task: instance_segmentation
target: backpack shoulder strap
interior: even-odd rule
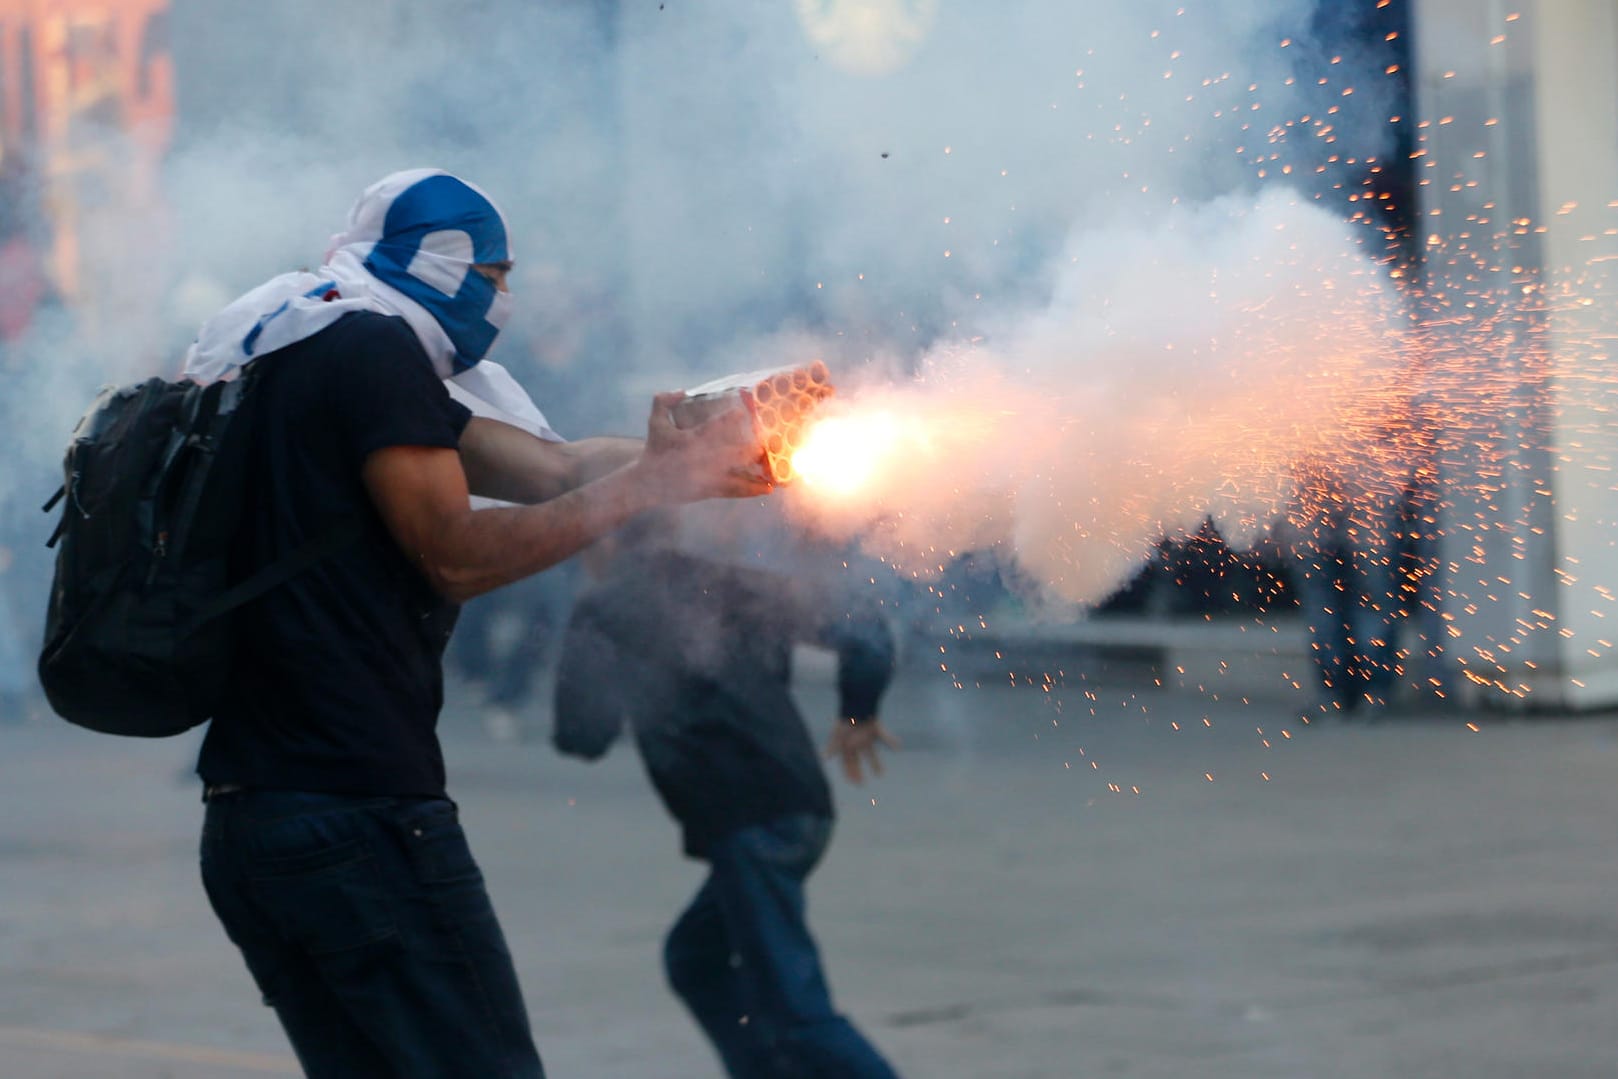
[[[216,597],[196,612],[186,629],[186,633],[263,595],[357,540],[362,533],[362,522],[357,516],[343,521],[329,531],[306,542],[289,554],[255,572]]]

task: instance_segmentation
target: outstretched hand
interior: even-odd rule
[[[767,494],[773,489],[756,436],[751,415],[745,407],[730,408],[693,428],[683,429],[676,425],[671,410],[686,396],[682,390],[655,394],[641,463],[654,471],[662,492],[671,502],[678,503],[714,498],[746,498]]]
[[[850,781],[857,785],[864,781],[864,768],[867,763],[873,775],[880,776],[884,771],[878,751],[879,745],[895,751],[902,747],[900,741],[885,730],[880,721],[871,716],[860,719],[846,718],[838,720],[827,743],[826,752],[827,759],[840,758],[844,773]]]

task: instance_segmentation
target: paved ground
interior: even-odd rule
[[[1159,688],[1148,675],[1119,668],[1094,685],[1074,673],[1052,690],[979,671],[961,688],[917,662],[892,693],[887,716],[910,744],[875,787],[839,790],[844,819],[828,861],[812,882],[812,913],[840,1000],[911,1079],[1077,1079],[1084,1076],[1355,1079],[1612,1077],[1618,1070],[1618,722],[1604,718],[1515,720],[1463,714],[1398,716],[1373,726],[1298,727],[1287,699],[1243,692],[1239,668],[1220,686]],[[0,727],[7,812],[0,821],[0,1079],[222,1079],[297,1074],[278,1029],[208,911],[195,872],[196,788],[179,780],[189,743],[130,744],[47,721]],[[655,974],[660,936],[698,880],[626,748],[594,768],[556,758],[542,742],[495,744],[462,698],[445,721],[452,782],[516,954],[547,1065],[553,1077],[683,1079],[717,1075],[712,1060]],[[823,672],[809,671],[802,698],[817,715],[830,705]]]

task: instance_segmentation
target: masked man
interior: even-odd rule
[[[680,394],[655,397],[645,440],[552,441],[537,410],[506,373],[483,359],[505,318],[512,258],[504,217],[480,189],[436,169],[387,176],[362,194],[318,271],[282,275],[238,298],[205,324],[187,357],[187,374],[203,382],[255,364],[255,437],[245,481],[252,495],[238,548],[244,568],[269,563],[322,535],[355,528],[359,537],[241,610],[237,684],[209,726],[198,765],[207,805],[201,852],[202,876],[213,907],[311,1077],[542,1076],[510,954],[447,789],[435,724],[442,702],[441,656],[457,604],[562,561],[642,509],[709,497],[750,496],[767,489],[741,412],[691,430],[676,429],[668,412]],[[473,510],[472,494],[515,504]]]

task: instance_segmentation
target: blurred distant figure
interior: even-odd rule
[[[706,1034],[731,1077],[822,1077],[826,1079],[893,1079],[895,1072],[849,1021],[836,1012],[805,915],[805,881],[824,853],[832,832],[833,800],[812,739],[790,693],[792,645],[802,642],[836,649],[841,707],[828,746],[852,782],[862,782],[865,767],[880,774],[879,746],[896,746],[877,718],[877,704],[891,677],[894,649],[891,631],[874,605],[848,604],[804,581],[749,567],[726,565],[676,549],[680,518],[667,511],[638,518],[589,553],[602,578],[581,595],[568,625],[557,675],[554,742],[560,751],[589,759],[602,757],[625,724],[632,728],[650,779],[682,830],[686,855],[709,863],[709,877],[666,937],[663,962],[671,986]]]
[[[1392,579],[1393,537],[1390,499],[1373,497],[1335,465],[1316,462],[1302,472],[1299,501],[1289,518],[1291,549],[1295,560],[1293,583],[1309,633],[1318,694],[1305,716],[1350,715],[1385,706],[1394,685],[1393,621],[1396,601]]]
[[[1412,399],[1406,416],[1390,428],[1389,440],[1399,447],[1399,467],[1395,474],[1393,577],[1398,611],[1408,630],[1398,654],[1402,683],[1412,689],[1416,698],[1430,705],[1449,700],[1454,688],[1454,672],[1445,654],[1450,631],[1445,613],[1440,541],[1444,500],[1440,446],[1443,440],[1440,402],[1425,394]]]
[[[462,607],[446,657],[478,699],[475,705],[490,736],[501,741],[518,741],[526,735],[526,713],[538,676],[552,665],[559,638],[572,601],[578,575],[576,562],[569,560],[548,571],[477,598]]]
[[[1441,701],[1450,688],[1443,657],[1445,638],[1438,556],[1440,486],[1437,469],[1436,422],[1431,404],[1418,399],[1378,428],[1374,442],[1382,449],[1380,461],[1368,455],[1354,461],[1314,461],[1300,471],[1300,495],[1288,521],[1294,563],[1293,584],[1309,628],[1320,693],[1309,714],[1376,715],[1406,695]]]
[[[526,736],[526,710],[540,674],[550,666],[579,578],[576,560],[567,560],[541,575],[529,577],[478,597],[461,607],[445,658],[471,692],[473,710],[480,715],[485,731],[497,741],[516,741]],[[499,353],[520,385],[533,386],[544,367],[536,358],[537,348],[551,336],[519,327]],[[577,373],[571,379],[559,380],[543,397],[548,411],[558,407],[578,424],[587,383],[594,386],[594,374]],[[529,416],[508,419],[546,441],[563,441],[537,406]],[[537,267],[543,283],[541,293],[549,304],[557,268],[548,262]],[[573,320],[566,311],[550,311],[545,320],[547,330],[570,325]],[[478,508],[499,504],[491,500],[473,499]]]

